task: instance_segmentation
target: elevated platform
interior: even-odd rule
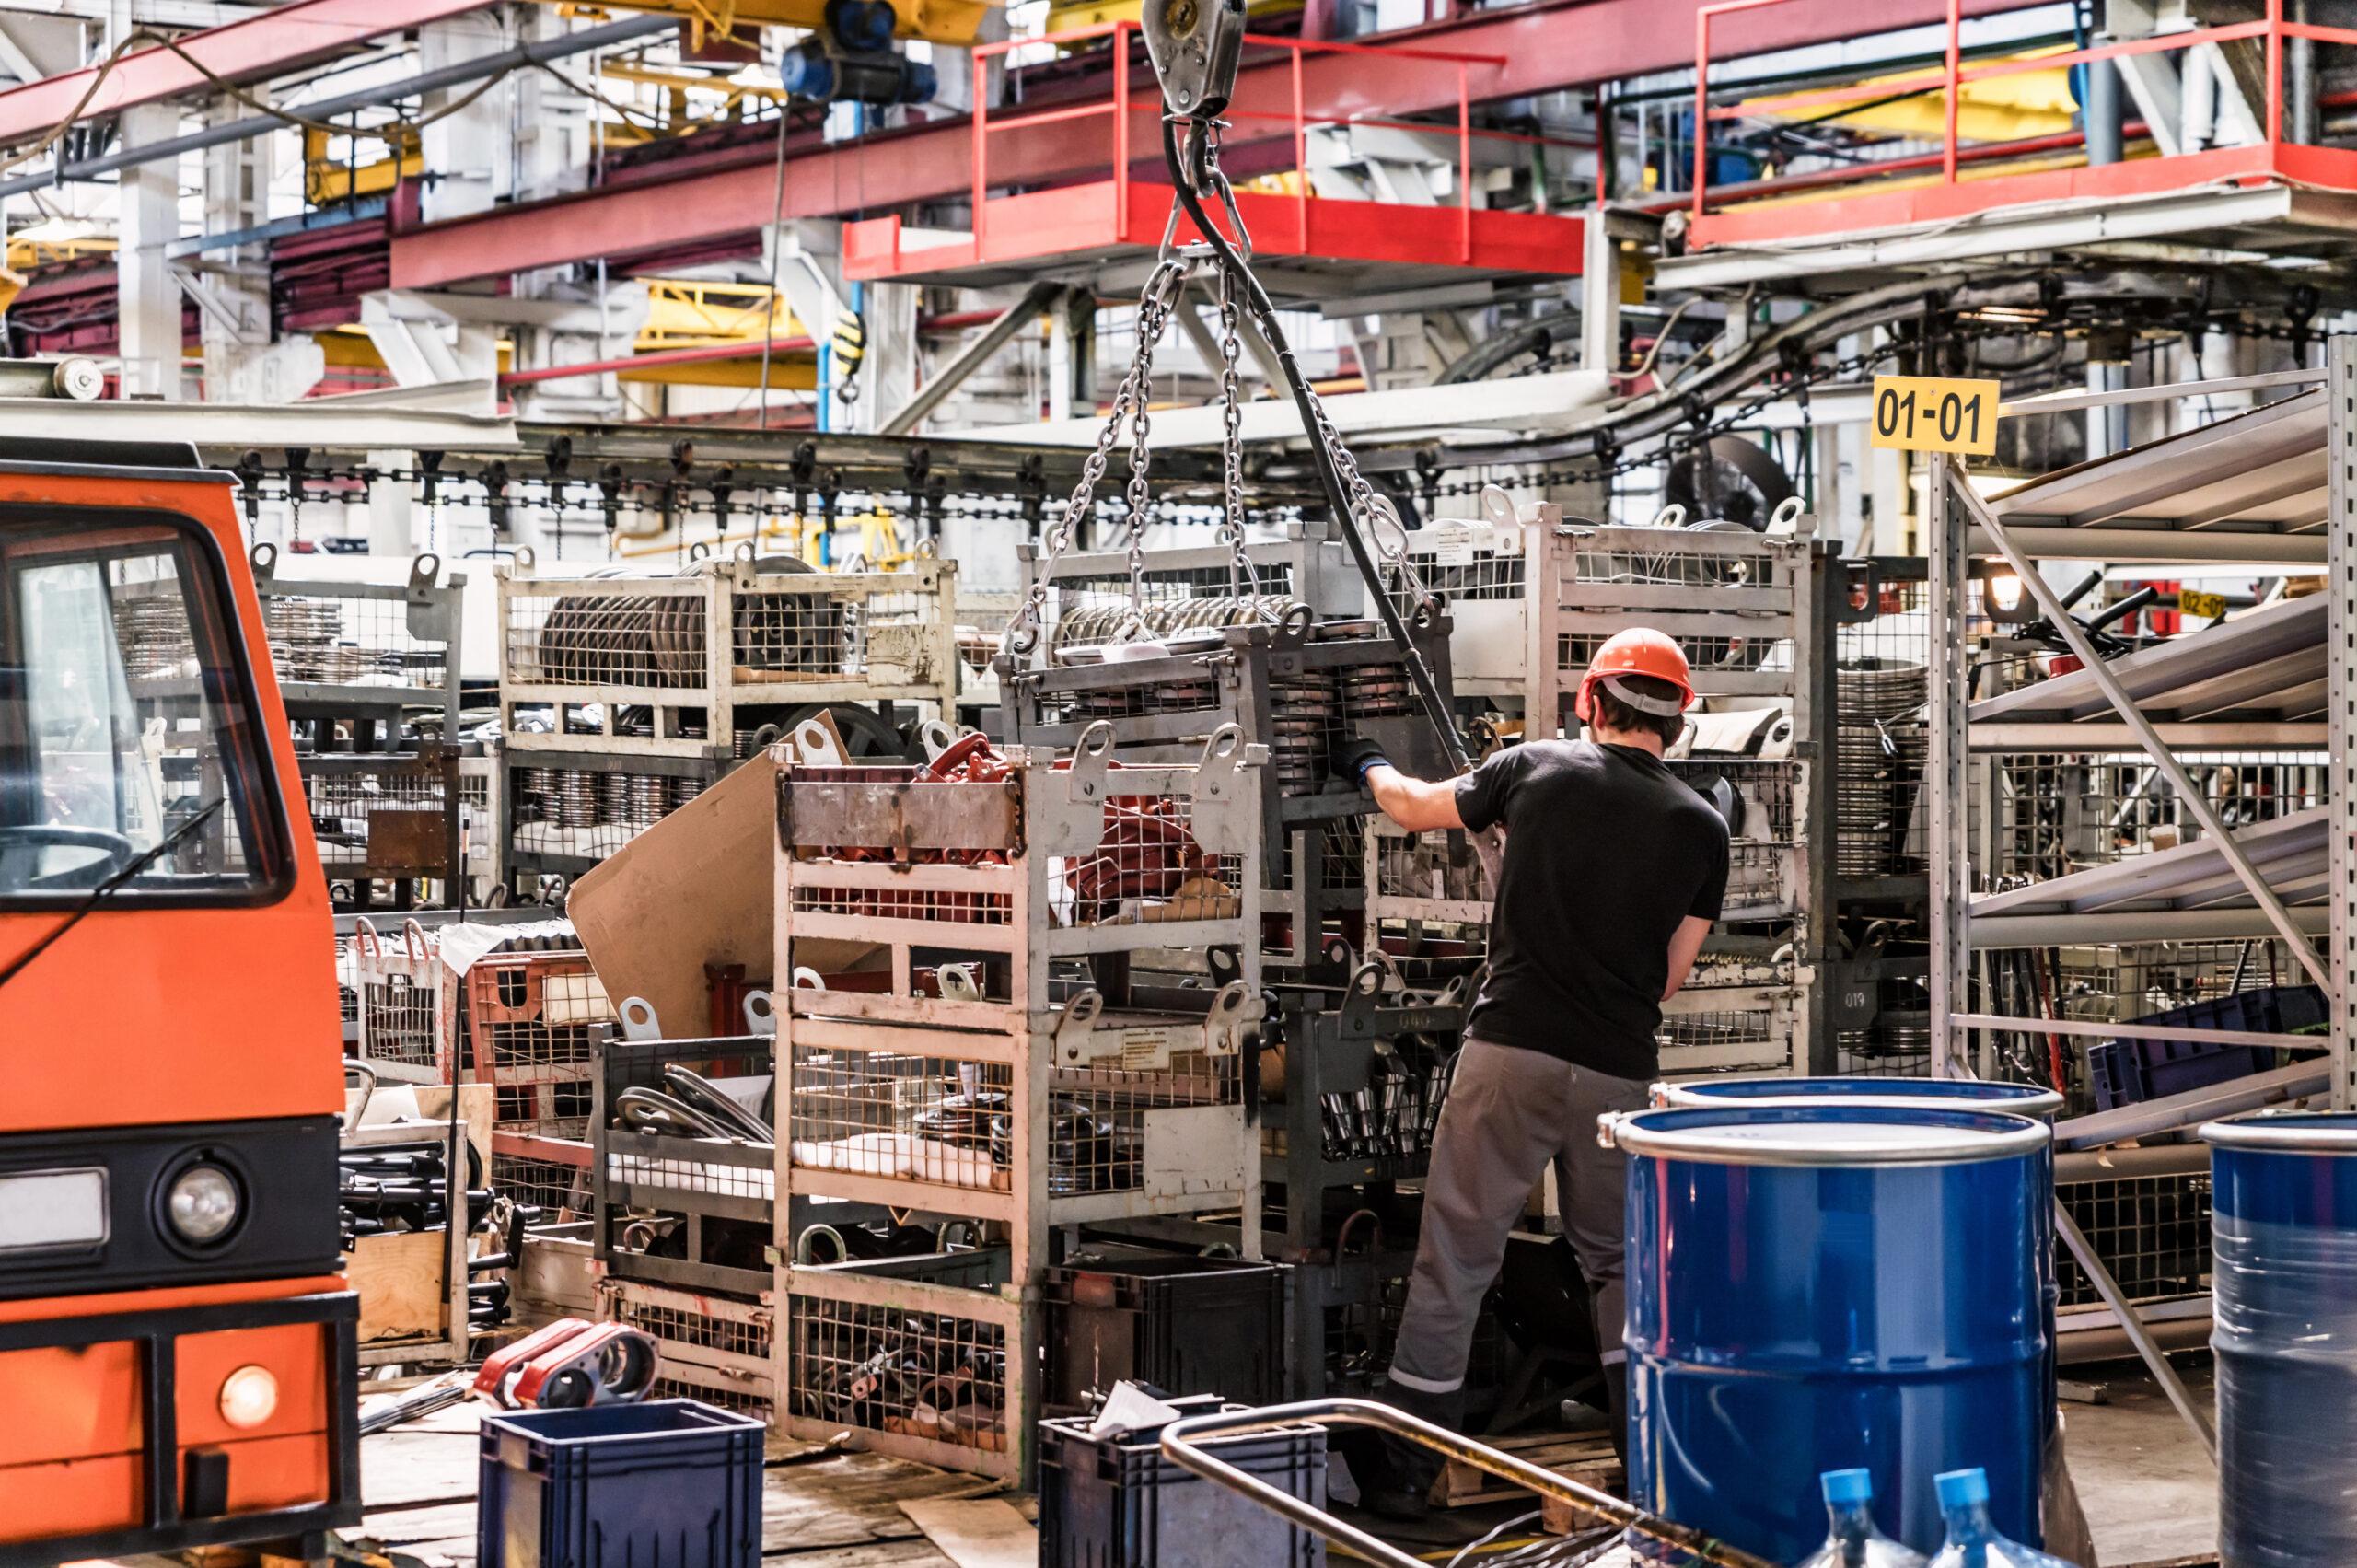
[[[2357,150],[2288,144],[2263,144],[2103,165],[2010,171],[2002,165],[1956,180],[1906,180],[1846,194],[1733,204],[1689,220],[1687,255],[1661,260],[1655,273],[1657,287],[1734,289],[1762,280],[1805,280],[1819,292],[1840,292],[1890,281],[1893,273],[2030,252],[2100,252],[2110,245],[2169,242],[2258,262],[2280,255],[2338,261],[2357,253]]]
[[[1579,217],[1443,205],[1417,205],[1238,192],[1237,202],[1263,284],[1280,299],[1296,301],[1422,288],[1480,277],[1558,278],[1580,274],[1585,223]],[[979,288],[1051,280],[1118,284],[1132,272],[1141,278],[1158,254],[1174,196],[1167,183],[1109,180],[991,199],[982,204],[980,233],[956,234],[905,228],[897,215],[854,223],[843,231],[843,268],[847,278]],[[1181,219],[1179,239],[1201,238],[1193,226]]]

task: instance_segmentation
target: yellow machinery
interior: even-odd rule
[[[627,5],[606,0],[597,6],[571,5],[564,7],[573,15],[598,15],[611,9],[676,15],[690,23],[691,41],[698,46],[730,38],[753,43],[752,30],[764,26],[784,26],[819,31],[825,26],[826,0],[634,0]],[[985,18],[997,7],[981,0],[890,0],[895,16],[895,37],[963,47],[979,38]]]

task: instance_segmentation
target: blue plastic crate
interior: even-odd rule
[[[761,1551],[763,1423],[691,1400],[676,1400],[486,1415],[482,1423],[478,1545],[481,1568],[757,1568]]]
[[[1202,1479],[1161,1455],[1158,1429],[1115,1438],[1090,1437],[1084,1419],[1040,1422],[1038,1482],[1040,1568],[1326,1568],[1324,1539],[1225,1487]],[[1322,1509],[1326,1503],[1327,1446],[1324,1428],[1305,1425],[1204,1440],[1201,1447],[1286,1493]],[[1170,1400],[1185,1415],[1238,1408],[1209,1395]]]
[[[2106,1109],[2212,1086],[2281,1065],[2281,1052],[2269,1047],[2123,1037],[2090,1048],[2088,1063],[2097,1109]],[[2323,993],[2313,985],[2255,988],[2157,1013],[2122,1026],[2126,1029],[2138,1023],[2169,1027],[2286,1034],[2325,1023],[2328,1015]]]

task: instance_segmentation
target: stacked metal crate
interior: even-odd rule
[[[294,732],[319,853],[338,909],[358,911],[460,904],[464,900],[464,814],[458,783],[462,575],[443,575],[438,557],[421,554],[401,584],[375,584],[281,576],[278,549],[265,542],[253,550],[252,565],[278,683]]]
[[[830,714],[853,756],[903,756],[914,719],[946,714],[957,691],[953,563],[921,558],[892,573],[822,573],[789,557],[755,557],[748,547],[730,559],[698,561],[671,575],[536,575],[528,551],[500,575],[503,867],[520,893],[537,893],[547,877],[565,885],[806,718]]]
[[[1174,757],[1224,724],[1234,724],[1271,753],[1262,797],[1264,955],[1288,970],[1321,966],[1336,938],[1353,950],[1364,946],[1363,845],[1371,796],[1331,777],[1331,749],[1350,734],[1377,732],[1394,744],[1401,763],[1429,773],[1439,767],[1439,750],[1424,726],[1400,648],[1378,621],[1366,617],[1364,591],[1341,541],[1320,525],[1293,524],[1281,540],[1248,546],[1248,577],[1225,548],[1160,550],[1146,559],[1134,605],[1127,554],[1080,554],[1035,564],[1048,592],[1039,645],[1029,657],[999,656],[1000,730],[1015,743],[1069,747],[1089,724],[1111,721],[1123,759]],[[1445,691],[1450,683],[1446,621],[1410,629]]]
[[[1260,778],[1267,754],[1225,726],[1184,763],[1114,763],[1111,726],[1091,725],[1069,758],[1032,747],[1000,755],[975,742],[929,767],[780,765],[777,906],[778,1038],[777,1250],[792,1260],[797,1200],[867,1204],[950,1225],[976,1244],[924,1257],[779,1266],[779,1361],[785,1429],[808,1437],[853,1431],[870,1446],[932,1463],[1007,1476],[1027,1470],[1039,1398],[1040,1282],[1054,1230],[1212,1211],[1241,1215],[1243,1250],[1259,1253],[1260,1169],[1245,1109],[1250,1030],[1260,1016]]]

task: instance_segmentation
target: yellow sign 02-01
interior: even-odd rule
[[[1870,444],[1873,447],[1982,456],[1993,455],[2001,388],[1995,380],[1890,376],[1878,376],[1875,377]]]

